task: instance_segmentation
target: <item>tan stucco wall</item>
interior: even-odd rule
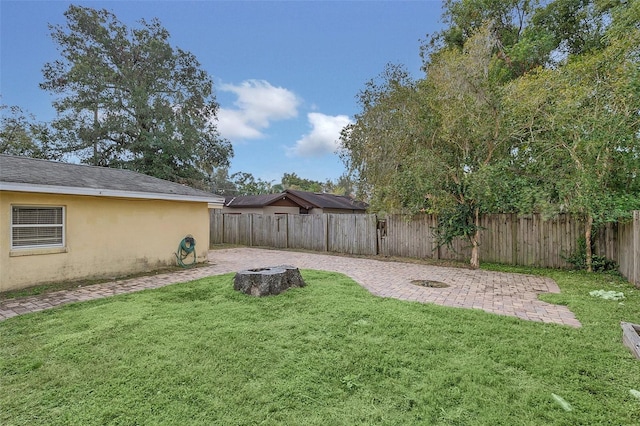
[[[206,260],[209,243],[209,215],[207,203],[106,198],[101,197],[9,192],[0,192],[0,291],[24,288],[43,283],[65,281],[93,277],[114,277],[176,264],[175,253],[181,240],[188,234],[195,236],[198,261]],[[64,206],[66,210],[66,248],[55,253],[37,254],[48,250],[10,250],[10,221],[12,205],[39,205]]]

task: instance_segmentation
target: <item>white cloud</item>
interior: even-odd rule
[[[238,97],[234,104],[236,108],[221,108],[218,112],[218,121],[217,125],[221,135],[231,140],[236,139],[256,139],[264,136],[262,131],[270,126],[271,121],[284,120],[294,118],[298,115],[298,107],[301,101],[294,93],[284,88],[272,86],[269,82],[262,80],[247,80],[238,85],[226,84],[220,86],[219,90],[233,93]]]
[[[218,120],[217,125],[219,131],[221,135],[229,139],[255,139],[263,136],[259,129],[250,123],[244,111],[220,108],[217,116]]]
[[[345,115],[331,116],[316,112],[312,112],[307,115],[311,127],[311,131],[296,142],[295,146],[288,148],[287,152],[290,156],[313,157],[319,157],[329,153],[333,153],[339,148],[339,139],[341,130],[347,125],[351,123],[349,117]]]

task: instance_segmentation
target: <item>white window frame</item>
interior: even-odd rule
[[[57,205],[11,205],[10,230],[10,238],[11,250],[28,250],[54,248],[62,248],[66,247],[66,210],[65,206]],[[62,238],[60,243],[45,243],[25,245],[14,245],[14,229],[25,228],[43,228],[45,227],[57,227],[61,229],[61,234]],[[61,223],[24,224],[14,224],[14,213],[16,209],[61,209]]]

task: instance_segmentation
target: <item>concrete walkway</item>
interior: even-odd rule
[[[537,300],[537,295],[543,293],[559,293],[560,289],[554,281],[545,277],[396,262],[320,254],[249,248],[233,248],[209,251],[211,266],[89,286],[0,302],[0,321],[20,314],[39,311],[68,303],[90,300],[148,289],[246,269],[289,264],[302,269],[313,269],[339,272],[348,275],[374,295],[424,303],[431,303],[453,307],[480,309],[495,314],[513,316],[521,319],[579,327],[580,323],[566,306],[554,305]],[[440,281],[450,286],[445,288],[430,288],[411,284],[412,280]]]

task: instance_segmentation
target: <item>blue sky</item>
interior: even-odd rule
[[[0,103],[7,105],[17,105],[35,115],[39,121],[49,121],[55,117],[50,95],[39,88],[43,65],[60,57],[49,35],[48,24],[65,24],[63,12],[73,3],[112,11],[126,26],[135,27],[140,19],[158,18],[171,35],[171,44],[194,54],[213,80],[217,99],[220,105],[219,130],[234,146],[235,155],[231,161],[231,173],[239,171],[252,173],[255,177],[278,183],[284,173],[297,173],[300,177],[322,181],[339,177],[344,171],[344,165],[335,153],[339,132],[359,110],[355,97],[367,81],[377,76],[387,63],[403,63],[416,78],[421,76],[419,51],[420,41],[440,29],[441,1],[97,1],[15,1],[1,0],[0,5]]]

